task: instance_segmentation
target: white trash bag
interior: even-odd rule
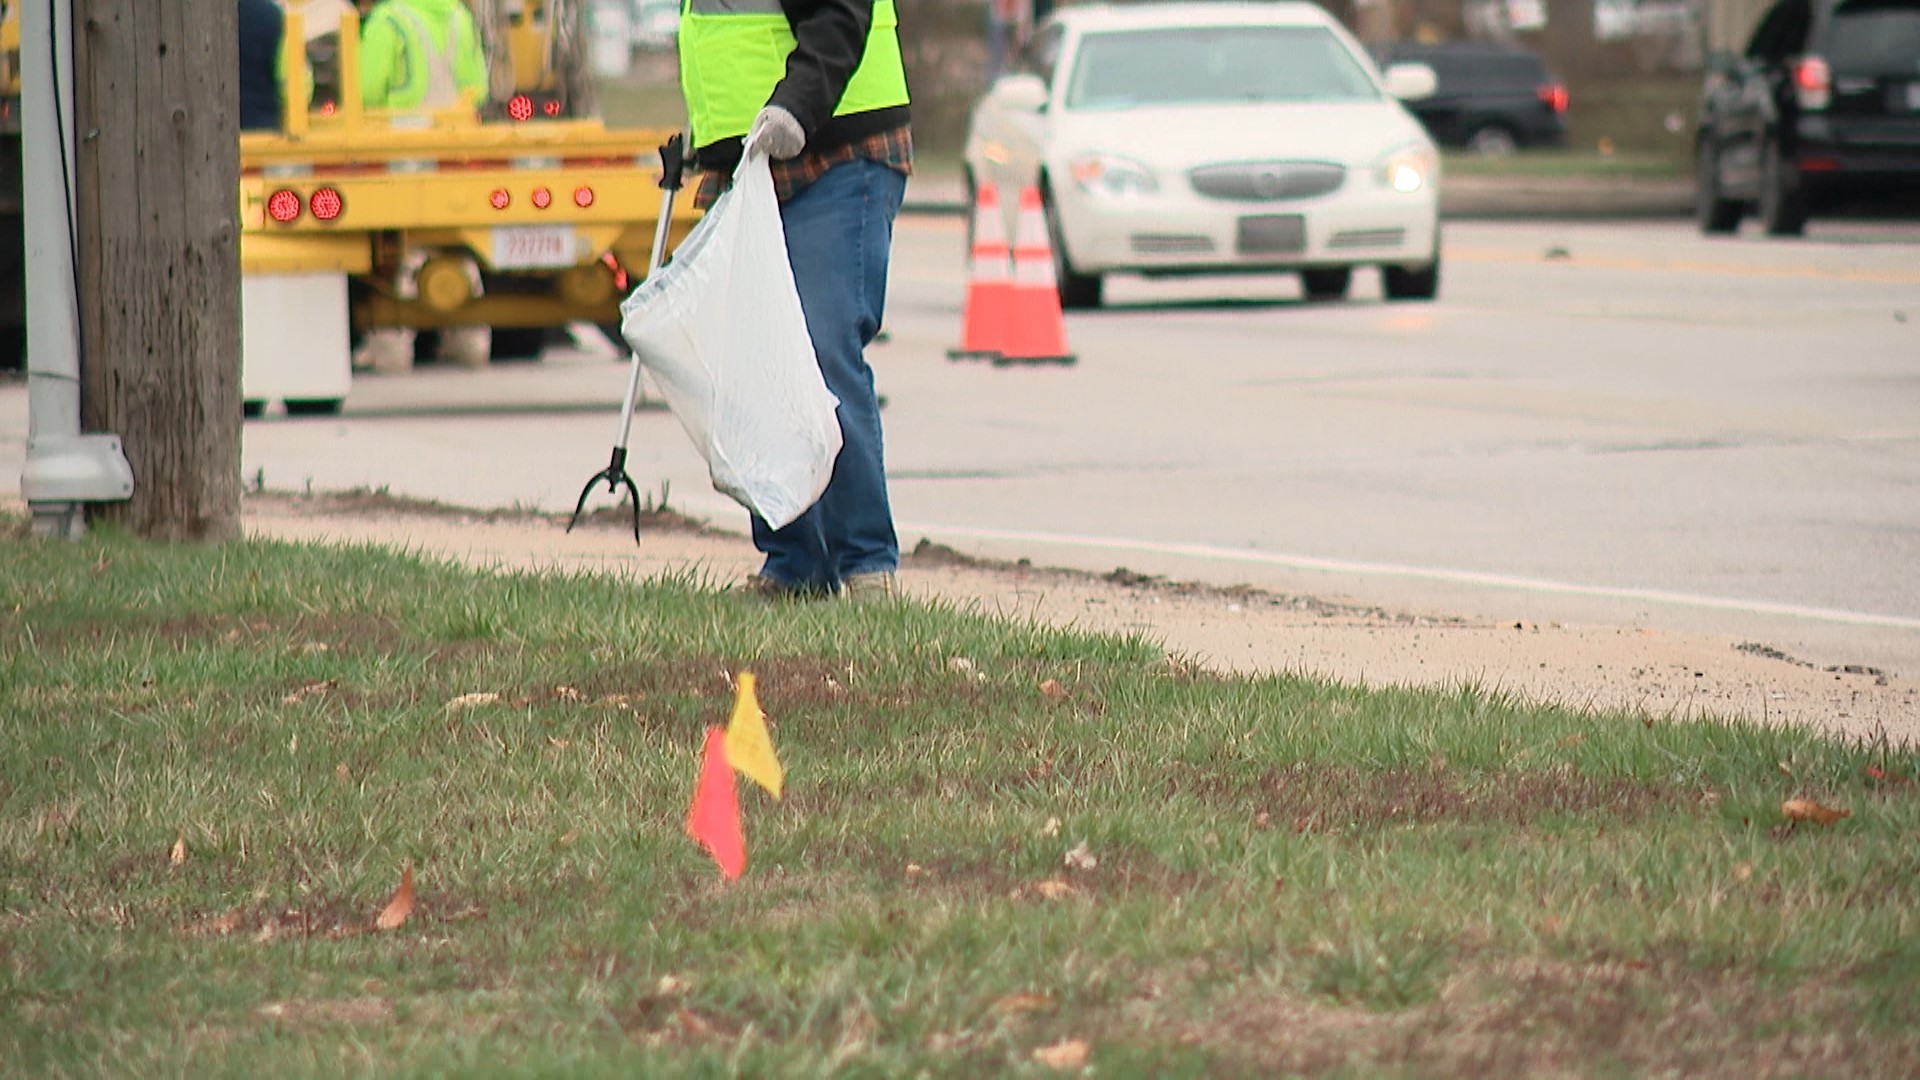
[[[828,484],[842,441],[835,398],[824,383],[794,283],[769,165],[764,154],[749,154],[735,172],[733,186],[716,201],[675,252],[670,263],[648,278],[622,304],[622,333],[641,365],[652,373],[668,405],[708,463],[713,486],[779,529],[792,522],[816,502]]]

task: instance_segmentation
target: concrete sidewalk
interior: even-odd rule
[[[1458,220],[1545,219],[1678,219],[1691,213],[1693,186],[1690,179],[1640,180],[1580,178],[1476,177],[1443,177],[1441,188],[1441,217]],[[962,215],[968,211],[967,192],[958,174],[916,174],[908,183],[904,210],[909,213]]]

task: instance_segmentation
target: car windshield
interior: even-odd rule
[[[1380,95],[1365,68],[1339,39],[1323,27],[1254,27],[1237,26],[1097,32],[1086,35],[1079,48],[1063,103],[1067,109],[1108,110],[1139,107],[1240,103],[1377,100]]]
[[[1920,1],[1858,0],[1837,11],[1832,23],[1827,59],[1837,73],[1854,75],[1920,75]]]

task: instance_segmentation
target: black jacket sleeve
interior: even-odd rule
[[[785,73],[767,104],[783,107],[797,119],[810,139],[831,119],[864,52],[872,20],[873,0],[783,0],[783,8],[798,44],[788,57]]]

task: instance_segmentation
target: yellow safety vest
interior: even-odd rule
[[[787,56],[798,44],[778,0],[684,0],[677,36],[683,94],[688,108],[695,148],[746,134],[785,73]],[[910,100],[897,31],[895,0],[877,0],[865,50],[833,115],[842,116],[906,105]]]

